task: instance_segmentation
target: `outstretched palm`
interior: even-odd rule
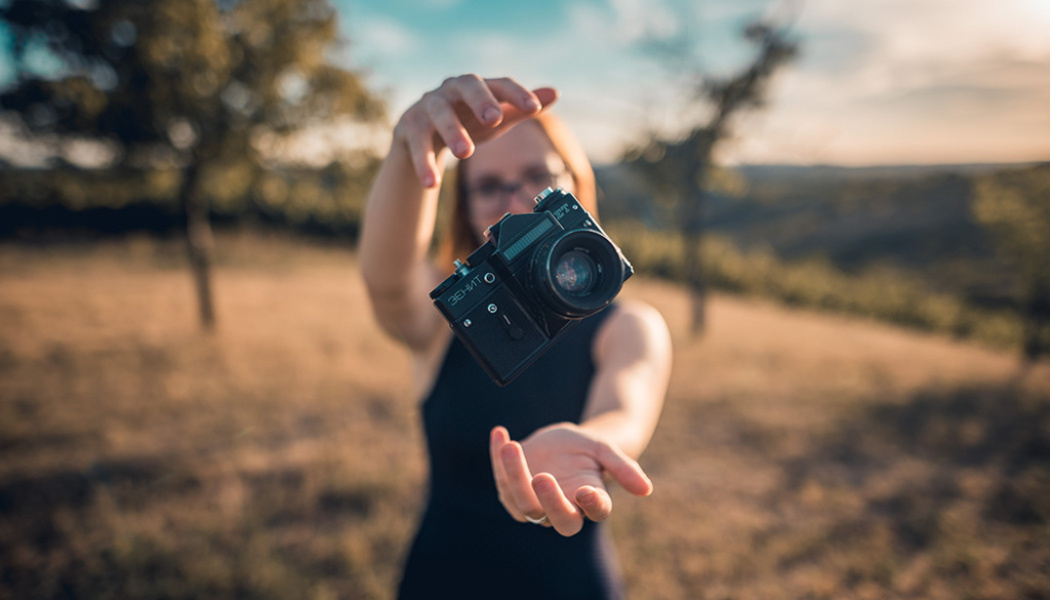
[[[582,528],[584,516],[598,522],[609,517],[612,506],[602,475],[606,472],[628,491],[637,495],[648,495],[652,490],[652,484],[637,463],[613,445],[598,439],[576,425],[563,422],[540,429],[520,443],[512,441],[503,427],[493,429],[490,445],[494,474],[501,501],[512,517],[520,521],[541,519],[544,515],[561,535],[574,535]]]

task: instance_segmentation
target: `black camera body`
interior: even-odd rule
[[[531,214],[507,215],[487,230],[488,240],[468,257],[466,265],[457,260],[455,272],[429,295],[454,332],[495,382],[503,386],[513,380],[582,319],[607,307],[619,292],[624,281],[633,274],[633,268],[618,248],[572,194],[548,188],[536,198],[537,204]]]

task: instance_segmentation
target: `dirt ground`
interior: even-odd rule
[[[144,238],[98,244],[0,245],[0,598],[390,598],[423,499],[425,459],[406,355],[372,323],[351,248],[254,234],[220,236],[214,277],[219,328],[207,334],[197,324],[191,281],[178,243]],[[637,275],[623,292],[659,307],[673,330],[676,366],[661,425],[642,462],[657,490],[644,500],[616,491],[612,527],[633,599],[913,598],[1050,598],[1050,363],[1024,368],[1009,354],[874,323],[795,310],[719,294],[710,299],[708,331],[698,339],[686,335],[687,298],[679,287]]]

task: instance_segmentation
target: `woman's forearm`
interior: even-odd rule
[[[581,427],[586,431],[618,447],[636,460],[647,446],[657,426],[669,380],[672,355],[670,335],[662,316],[652,307],[632,302],[623,302],[604,325],[595,343],[595,355],[599,369],[593,381]]]
[[[641,456],[652,437],[656,424],[655,419],[643,418],[624,410],[611,410],[591,417],[582,422],[579,427],[586,432],[596,438],[616,446],[632,458],[637,459]]]
[[[378,296],[387,296],[411,292],[418,269],[423,267],[432,237],[437,208],[438,188],[425,189],[413,170],[407,147],[395,138],[388,155],[381,167],[371,190],[366,204],[359,250],[362,274],[371,294]]]

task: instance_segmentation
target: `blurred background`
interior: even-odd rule
[[[447,77],[473,72],[561,90],[556,110],[577,133],[597,170],[603,223],[637,269],[623,293],[659,307],[672,329],[676,364],[664,416],[643,462],[657,489],[645,500],[617,493],[613,528],[632,598],[1049,598],[1050,586],[1050,40],[1050,5],[1041,0],[961,4],[947,0],[795,1],[576,0],[563,2],[276,0],[0,0],[0,598],[391,598],[425,492],[426,464],[406,353],[372,323],[354,252],[365,195],[400,112]]]

